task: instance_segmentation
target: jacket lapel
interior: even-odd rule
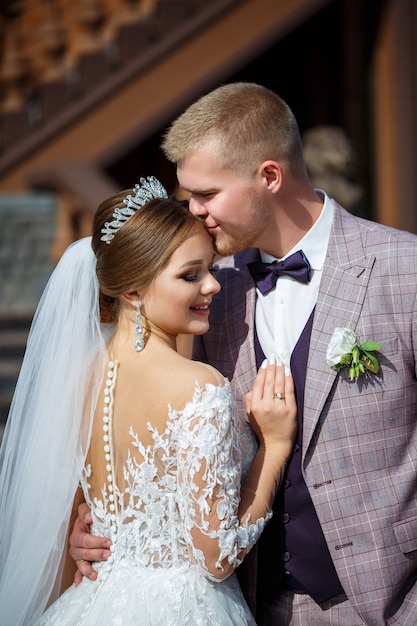
[[[223,334],[223,340],[216,343],[218,354],[208,362],[215,362],[219,368],[231,381],[238,408],[246,416],[245,400],[244,395],[252,389],[257,370],[254,341],[254,326],[256,295],[256,291],[253,280],[247,268],[247,263],[260,260],[259,251],[252,248],[233,257],[222,259],[221,266],[222,298],[219,299],[223,308],[214,316],[219,325],[217,332],[220,338]],[[216,332],[215,323],[211,323],[210,333]],[[213,305],[216,306],[216,299],[213,299]]]
[[[366,256],[361,241],[356,219],[334,202],[334,218],[316,306],[312,331],[306,377],[303,432],[303,455],[304,458],[326,401],[338,374],[326,363],[326,351],[336,326],[348,327],[355,331],[358,323],[375,259],[373,254]]]

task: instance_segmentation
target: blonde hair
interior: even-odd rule
[[[98,208],[93,221],[92,246],[97,259],[96,270],[100,288],[100,310],[102,322],[117,322],[119,310],[119,295],[146,288],[160,271],[167,265],[173,253],[183,242],[197,225],[204,228],[200,220],[190,213],[185,202],[181,203],[172,199],[155,199],[148,202],[142,207],[119,228],[110,244],[101,241],[101,230],[106,222],[111,221],[115,207],[123,207],[123,201],[132,190],[125,190],[104,201]]]
[[[295,172],[305,174],[301,140],[297,122],[290,108],[276,93],[262,86],[252,83],[237,82],[224,85],[202,97],[185,110],[172,124],[166,133],[161,146],[167,158],[174,163],[178,163],[206,145],[216,148],[219,167],[227,167],[249,173],[255,172],[259,164],[266,160],[270,159],[287,164]]]

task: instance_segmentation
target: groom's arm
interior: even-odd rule
[[[82,502],[78,507],[78,515],[75,520],[73,528],[69,538],[69,553],[78,568],[74,576],[74,581],[76,585],[81,583],[83,575],[94,581],[97,577],[97,573],[92,566],[92,562],[97,561],[105,561],[111,554],[110,548],[111,542],[109,539],[92,535],[90,531],[90,526],[92,522],[90,510],[86,503]]]
[[[64,567],[63,572],[60,589],[61,594],[69,587],[73,584],[76,571],[77,571],[77,565],[72,558],[70,554],[70,550],[69,537],[68,538],[66,548]],[[71,532],[78,514],[78,507],[84,500],[82,489],[78,487],[74,500],[69,525],[69,531]]]

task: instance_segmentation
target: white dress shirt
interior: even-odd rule
[[[272,354],[278,355],[285,365],[289,367],[291,354],[317,301],[318,292],[333,219],[333,206],[327,194],[320,190],[316,190],[324,199],[322,211],[318,219],[312,227],[296,245],[282,259],[278,259],[260,250],[262,261],[270,263],[276,260],[280,261],[299,250],[303,251],[311,266],[311,281],[307,284],[303,284],[287,276],[278,276],[275,289],[263,296],[257,288],[257,297],[255,317],[255,323],[260,344],[267,359]]]

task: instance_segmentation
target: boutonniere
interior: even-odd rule
[[[355,334],[351,329],[344,327],[336,327],[333,334],[327,350],[326,357],[327,363],[335,370],[339,370],[345,367],[349,367],[349,376],[351,381],[356,380],[360,375],[369,371],[376,374],[379,372],[379,362],[374,352],[381,350],[381,346],[378,342],[367,341],[359,345],[357,343],[357,338]]]

